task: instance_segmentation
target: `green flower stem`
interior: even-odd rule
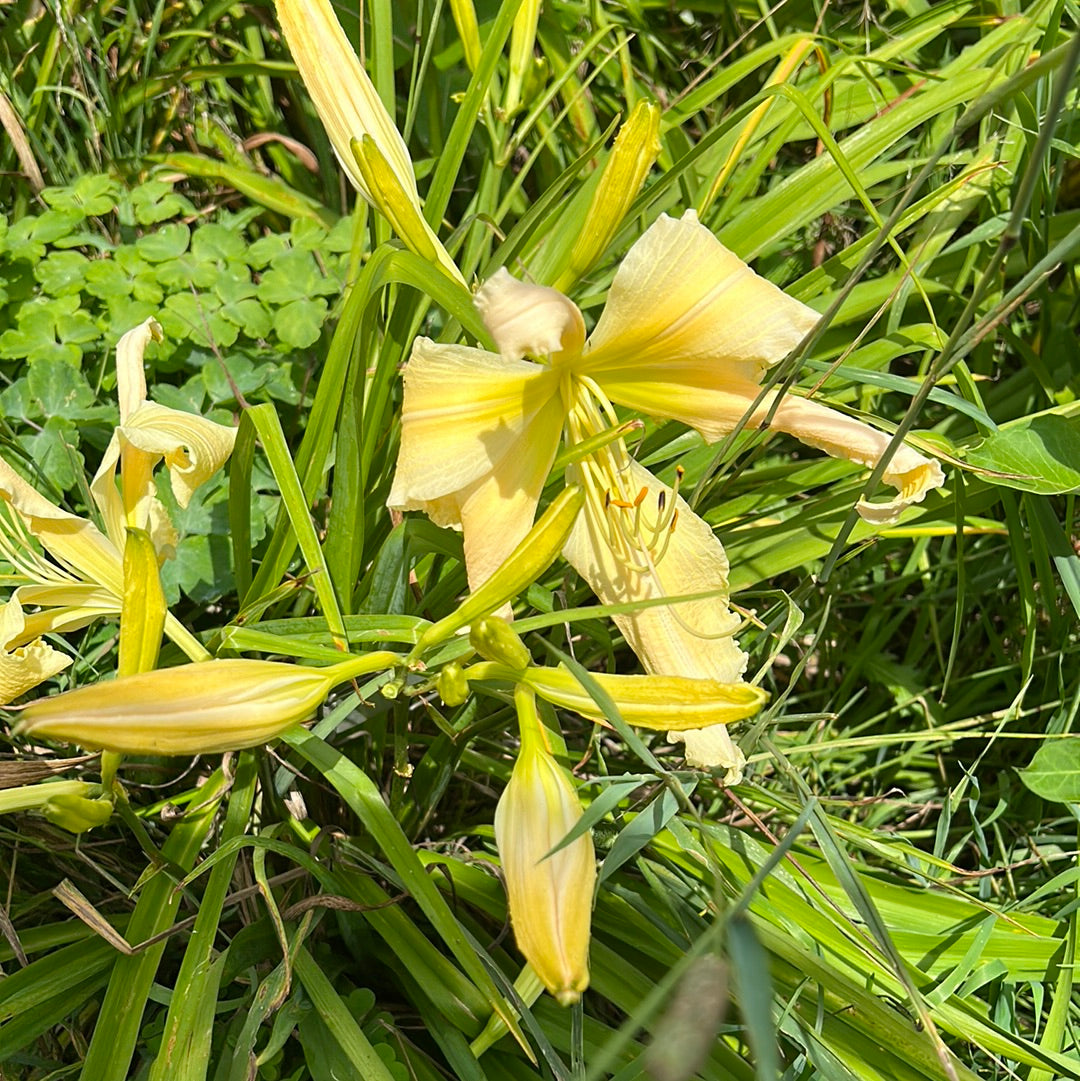
[[[349,659],[328,667],[325,671],[330,682],[328,688],[380,670],[398,667],[404,664],[404,658],[395,652],[382,650],[351,657]]]

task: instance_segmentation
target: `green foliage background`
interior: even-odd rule
[[[946,463],[947,486],[882,534],[852,515],[866,472],[757,432],[709,448],[677,424],[646,425],[634,452],[667,481],[682,464],[694,503],[726,544],[736,602],[755,615],[740,641],[774,697],[766,714],[737,733],[755,769],[730,792],[660,750],[650,764],[607,733],[565,716],[569,765],[578,764],[603,864],[594,922],[593,983],[582,1009],[520,1003],[522,1044],[506,1035],[481,1055],[470,1044],[508,1000],[519,968],[492,859],[491,813],[513,762],[512,709],[491,695],[446,710],[435,697],[380,696],[378,679],[335,701],[310,731],[229,763],[128,762],[128,804],[111,824],[77,839],[32,815],[4,817],[0,1070],[5,1078],[604,1078],[1080,1078],[1072,968],[1075,950],[1078,654],[1076,251],[1080,241],[1075,3],[651,4],[547,3],[538,26],[529,110],[499,113],[514,3],[477,5],[485,56],[470,78],[448,5],[374,3],[340,16],[407,137],[431,217],[469,278],[505,265],[551,281],[566,265],[617,122],[641,98],[663,106],[660,162],[606,254],[569,292],[594,319],[621,255],[657,214],[698,206],[708,227],[757,270],[827,315],[828,329],[796,369],[799,383],[852,410],[906,426]],[[148,355],[153,397],[243,426],[228,478],[205,490],[178,522],[186,536],[166,574],[175,611],[217,651],[327,659],[336,619],[354,644],[410,641],[465,590],[459,538],[417,517],[395,523],[383,506],[396,453],[397,374],[416,334],[476,334],[476,315],[347,192],[267,5],[223,3],[100,5],[16,0],[0,26],[0,88],[10,106],[0,173],[0,362],[4,455],[77,510],[115,419],[110,351],[124,330],[156,313],[167,340]],[[517,624],[538,660],[567,647],[589,668],[628,670],[634,659],[573,573],[558,565],[528,591]],[[110,671],[116,627],[101,623],[70,644],[76,660],[63,682],[89,682]],[[296,532],[313,518],[332,603],[316,593]],[[815,35],[812,58],[777,89],[768,75],[804,35]],[[45,758],[47,749],[9,740],[4,766]],[[305,499],[282,499],[280,478],[294,467]],[[106,924],[139,951],[125,956],[100,933]],[[740,144],[755,107],[772,107]]]

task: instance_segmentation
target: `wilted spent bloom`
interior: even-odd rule
[[[70,658],[52,648],[42,638],[25,639],[26,621],[19,599],[13,596],[0,609],[0,704],[6,704],[45,680],[65,669],[71,663]]]
[[[394,664],[397,656],[375,651],[323,669],[257,659],[222,659],[161,669],[94,684],[34,702],[23,711],[15,729],[19,734],[75,743],[86,748],[133,754],[181,755],[210,754],[251,747],[267,742],[295,723],[308,719],[337,684],[363,673]]]
[[[593,844],[588,832],[553,852],[582,818],[582,808],[568,773],[557,762],[548,748],[531,689],[519,685],[514,693],[521,724],[521,748],[509,782],[496,808],[495,835],[508,895],[510,916],[517,945],[548,991],[564,1006],[576,1002],[589,983],[588,959],[592,898],[596,874]]]

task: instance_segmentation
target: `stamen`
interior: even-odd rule
[[[599,406],[599,410],[607,417],[609,423],[613,426],[619,423],[617,415],[611,403],[604,392],[594,379],[588,376],[579,376],[582,387],[587,390],[593,401]]]
[[[35,541],[22,518],[4,501],[0,501],[0,556],[11,565],[16,574],[8,577],[32,584],[64,584],[80,579],[61,561],[59,566],[38,552]]]
[[[671,538],[673,534],[673,522],[672,526],[663,532],[658,549],[654,543],[650,549],[653,559],[653,566],[658,565],[663,559],[669,546]]]
[[[678,495],[685,474],[685,470],[681,465],[677,465],[676,470],[676,474],[674,483],[672,487],[673,495]]]
[[[648,489],[646,486],[642,486],[637,496],[634,501],[634,506],[639,507],[648,495]]]

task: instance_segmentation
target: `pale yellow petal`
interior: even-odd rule
[[[159,565],[168,560],[175,558],[177,545],[180,538],[165,506],[155,496],[149,500],[146,528],[152,539],[157,552]]]
[[[162,341],[162,328],[154,318],[149,318],[122,336],[116,347],[117,393],[121,424],[143,403],[147,395],[144,367],[144,356],[146,348],[151,340]]]
[[[329,0],[276,0],[278,19],[297,67],[329,136],[337,158],[354,185],[370,203],[371,197],[351,149],[351,141],[367,134],[373,139],[392,168],[402,186],[419,205],[413,166],[405,143],[342,29]]]
[[[19,599],[13,596],[0,610],[0,694],[0,704],[7,704],[40,683],[68,667],[72,659],[54,649],[39,638],[11,648],[25,633],[25,620]]]
[[[118,596],[99,586],[81,583],[68,584],[22,585],[14,593],[23,605],[40,606],[40,611],[24,612],[24,629],[9,645],[21,645],[48,633],[64,633],[83,628],[98,618],[118,615],[121,601]]]
[[[668,732],[668,739],[674,743],[682,743],[687,764],[695,768],[724,770],[723,783],[729,785],[739,784],[742,780],[746,761],[745,755],[732,739],[727,726],[715,725],[707,728]]]
[[[172,489],[180,507],[187,507],[195,490],[221,468],[232,452],[238,429],[219,424],[196,414],[173,409],[151,402],[144,402],[119,429],[122,439],[145,454],[163,458],[169,471]]]
[[[657,380],[619,381],[606,386],[614,401],[659,416],[680,420],[698,430],[708,442],[716,441],[742,425],[750,432],[762,426],[791,435],[803,442],[834,457],[845,458],[871,469],[875,467],[891,441],[890,436],[823,404],[791,393],[765,392],[756,384],[745,380],[731,380],[716,388],[702,380],[694,382],[703,372],[692,372],[687,366],[682,383],[668,383]],[[945,482],[940,464],[903,445],[893,455],[882,479],[901,493],[893,500],[871,503],[863,500],[858,503],[859,513],[867,520],[883,526],[895,522],[902,511]]]
[[[799,440],[832,456],[845,458],[871,469],[877,465],[892,440],[891,436],[815,401],[788,394],[783,397],[770,426],[794,436]],[[890,458],[882,480],[898,490],[898,496],[886,502],[859,501],[857,509],[864,518],[876,524],[886,525],[895,522],[905,508],[924,499],[926,493],[944,484],[944,474],[938,462],[926,457],[907,445],[901,445]]]
[[[624,373],[649,376],[657,380],[677,380],[686,364],[710,368],[714,385],[731,378],[757,381],[762,371],[787,355],[817,322],[819,315],[762,278],[725,247],[688,211],[678,221],[662,215],[631,248],[615,275],[604,311],[586,347],[580,369],[608,388],[608,379]]]
[[[125,509],[118,485],[118,471],[123,447],[119,427],[113,432],[98,468],[90,484],[90,491],[108,537],[118,550],[122,549],[125,533]],[[150,470],[146,470],[147,480],[143,487],[148,489],[150,481]]]
[[[580,310],[566,297],[555,289],[523,282],[515,278],[504,268],[499,268],[476,293],[475,303],[502,356],[517,360],[527,355],[539,358],[577,357],[585,341],[585,325]]]
[[[16,642],[25,629],[25,619],[20,601],[17,596],[12,596],[0,609],[0,649],[9,649],[12,643]]]
[[[479,586],[529,531],[539,496],[555,456],[563,416],[556,372],[528,362],[510,361],[479,350],[418,340],[404,375],[401,445],[388,505],[399,510],[423,510],[437,523],[464,529],[470,586]]]
[[[56,650],[40,639],[10,651],[0,652],[0,704],[6,704],[68,667],[71,663],[71,658]]]
[[[632,510],[615,505],[594,489],[563,553],[589,584],[602,603],[618,603],[715,591],[708,599],[653,606],[633,614],[612,617],[648,673],[712,680],[726,684],[738,683],[748,660],[733,637],[741,621],[728,607],[728,562],[720,541],[680,496],[673,497],[679,514],[660,557],[646,560],[641,552],[633,561],[610,544],[613,531],[631,520]],[[746,759],[722,723],[703,728],[669,733],[668,739],[685,743],[688,763],[697,767],[725,769],[725,783],[739,783]],[[660,491],[664,492],[665,507],[672,506],[672,491],[632,459],[627,459],[620,501],[632,503],[643,488],[648,493],[640,506],[648,509],[648,518],[656,518]]]
[[[5,499],[24,521],[29,531],[57,561],[61,566],[84,581],[101,585],[118,596],[122,593],[122,565],[119,551],[92,523],[53,505],[24,480],[4,461],[0,459],[0,498]]]
[[[498,474],[490,474],[461,494],[458,503],[458,515],[463,537],[464,554],[470,590],[475,591],[489,579],[528,533],[533,524],[539,499],[553,456],[553,452],[538,470],[526,453],[510,455]],[[500,615],[509,616],[510,611],[508,603],[498,610]]]
[[[586,580],[602,603],[611,604],[713,592],[708,599],[656,605],[629,615],[616,615],[612,618],[649,673],[711,679],[724,683],[736,683],[745,669],[747,659],[733,638],[741,620],[728,609],[728,560],[717,537],[680,496],[673,497],[678,514],[674,529],[666,529],[652,546],[656,554],[650,555],[645,543],[652,538],[645,526],[657,520],[659,496],[663,491],[666,515],[673,501],[672,491],[633,459],[626,458],[620,491],[611,494],[621,502],[632,502],[643,488],[647,493],[641,504],[640,546],[635,552],[622,540],[617,549],[611,544],[613,535],[623,537],[633,523],[634,510],[615,505],[591,480],[587,485],[589,496],[563,554]]]
[[[200,416],[143,401],[114,432],[90,487],[109,536],[118,548],[122,546],[126,525],[148,529],[167,547],[175,545],[175,532],[156,499],[152,470],[162,458],[169,470],[173,492],[181,508],[188,505],[195,490],[219,469],[230,455],[235,441],[236,429],[218,424]],[[118,488],[117,466],[122,467]]]

